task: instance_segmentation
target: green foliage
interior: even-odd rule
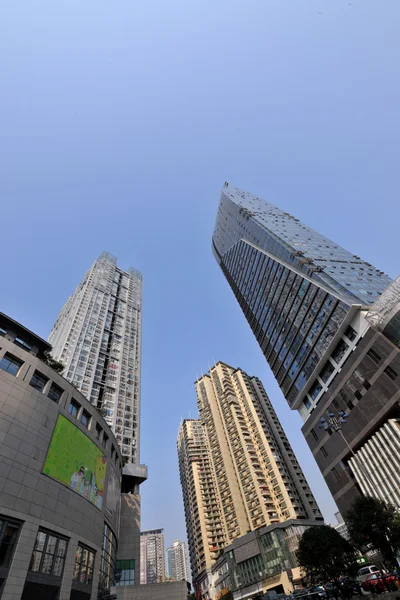
[[[62,363],[56,360],[50,355],[49,351],[46,351],[37,356],[41,360],[51,368],[60,374],[64,371],[65,365]]]
[[[297,556],[300,565],[306,570],[306,574],[311,583],[322,583],[331,580],[337,580],[340,576],[348,574],[354,570],[354,566],[356,562],[356,552],[352,544],[341,536],[334,528],[326,525],[322,525],[308,528],[304,533],[300,541]]]
[[[351,509],[346,515],[346,521],[350,535],[356,546],[360,548],[367,546],[372,547],[376,550],[380,551],[385,562],[391,565],[396,565],[396,553],[400,551],[400,517],[394,506],[372,497],[360,496],[353,504]]]

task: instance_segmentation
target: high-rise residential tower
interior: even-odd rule
[[[203,571],[209,569],[227,545],[251,531],[292,520],[315,523],[323,519],[302,471],[261,382],[258,378],[250,376],[219,361],[211,370],[196,381],[200,420],[183,420],[178,437],[178,453],[193,580],[196,580]]]
[[[241,307],[290,407],[298,410],[304,421],[303,431],[337,503],[344,515],[358,491],[400,503],[394,491],[400,482],[395,468],[383,476],[390,445],[397,460],[399,454],[398,443],[387,439],[398,440],[400,361],[400,282],[392,280],[380,270],[313,230],[293,216],[258,197],[225,184],[222,191],[212,242],[214,254]],[[384,452],[378,439],[386,439]],[[344,437],[334,434],[343,427]],[[348,416],[346,424],[342,422],[343,412]],[[319,428],[322,419],[326,421],[323,430]]]
[[[155,529],[141,532],[140,543],[140,584],[149,584],[160,583],[165,580],[164,551],[164,540],[163,529]]]
[[[185,543],[179,540],[175,540],[172,546],[168,547],[166,551],[166,559],[167,575],[171,580],[178,581],[190,581],[188,562],[188,557]]]
[[[112,428],[120,445],[125,460],[131,463],[139,463],[139,434],[142,308],[142,274],[133,268],[124,271],[117,266],[117,258],[104,251],[86,274],[61,311],[50,333],[49,340],[53,347],[52,356],[65,364],[65,377],[70,381],[97,407],[101,409],[105,419]]]

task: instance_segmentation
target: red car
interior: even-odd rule
[[[367,576],[365,580],[361,584],[362,588],[366,591],[376,593],[380,593],[385,591],[395,583],[396,577],[395,575],[382,575],[379,573],[374,573]]]

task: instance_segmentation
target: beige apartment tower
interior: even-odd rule
[[[178,453],[193,580],[205,569],[209,569],[224,548],[234,540],[260,527],[291,520],[322,521],[322,516],[305,477],[260,380],[219,361],[209,372],[195,381],[200,419],[182,421],[178,437]]]

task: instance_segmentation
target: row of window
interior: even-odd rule
[[[68,407],[69,414],[78,419],[83,426],[90,430],[92,418],[91,414],[83,408],[76,400],[72,399]],[[16,377],[24,362],[9,353],[6,353],[0,361],[0,368]],[[30,385],[41,393],[50,379],[38,371],[35,371],[30,381]],[[47,394],[50,399],[57,403],[59,402],[64,391],[58,386],[53,381]],[[102,444],[106,449],[109,437],[97,422],[95,428],[95,436]],[[111,453],[112,458],[117,461],[118,456],[116,453],[114,446],[112,446]]]
[[[28,571],[61,578],[63,573],[68,543],[68,539],[55,533],[43,529],[39,529],[36,539]],[[0,567],[5,568],[9,567],[18,538],[22,523],[11,519],[0,517]],[[78,544],[75,560],[75,564],[73,580],[80,583],[91,585],[93,577],[93,573],[95,552],[84,545]]]

